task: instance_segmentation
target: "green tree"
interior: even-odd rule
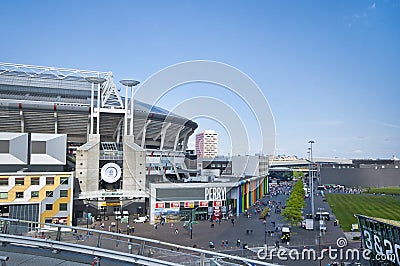
[[[286,207],[282,212],[282,216],[286,220],[293,225],[301,221],[302,219],[301,213],[302,210],[305,206],[304,195],[305,193],[303,187],[303,183],[301,179],[300,179],[294,184],[293,189],[291,194],[289,197],[286,202]]]

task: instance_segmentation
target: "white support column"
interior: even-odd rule
[[[94,84],[92,81],[91,92],[91,98],[90,113],[91,111],[90,116],[90,134],[93,134],[93,128],[94,124],[93,126],[94,120]]]
[[[162,128],[161,133],[161,139],[160,150],[163,150],[164,143],[166,135],[167,128],[168,129],[171,125],[171,123],[168,123],[167,125]]]
[[[124,135],[127,135],[128,133],[128,86],[125,86],[125,102],[124,107],[125,111],[124,124]]]
[[[98,90],[97,105],[97,129],[96,134],[100,134],[100,114],[101,102],[100,91],[101,85],[99,82],[98,86]]]
[[[143,149],[145,145],[146,135],[147,127],[150,123],[152,121],[151,120],[147,121],[143,127],[142,131],[142,135],[141,146]]]
[[[24,114],[22,109],[20,109],[20,119],[21,133],[24,133],[25,131],[24,118]]]
[[[174,142],[174,146],[173,150],[176,151],[177,146],[179,139],[180,133],[184,127],[183,126],[181,127],[180,128],[176,134],[175,140]]]
[[[134,86],[131,86],[131,97],[130,114],[130,135],[133,135],[134,125]]]
[[[57,112],[56,105],[54,105],[54,120],[55,132],[53,133],[57,134],[58,132],[58,117]]]

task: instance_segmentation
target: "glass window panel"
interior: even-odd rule
[[[40,181],[40,178],[38,177],[31,177],[31,185],[39,185]]]

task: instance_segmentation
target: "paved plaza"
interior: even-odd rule
[[[298,226],[291,226],[291,237],[290,242],[281,242],[281,226],[289,226],[283,219],[279,212],[290,194],[290,188],[267,196],[250,208],[246,213],[234,218],[234,223],[231,219],[223,220],[219,223],[207,221],[200,221],[193,225],[192,233],[184,226],[184,222],[160,224],[156,227],[148,223],[129,223],[130,227],[135,226],[134,232],[129,232],[133,235],[190,247],[194,247],[252,259],[260,259],[260,254],[265,254],[266,250],[271,251],[276,244],[288,251],[295,249],[301,251],[305,249],[313,249],[317,252],[330,246],[336,248],[337,239],[345,236],[340,226],[334,226],[335,217],[331,217],[330,221],[327,221],[327,233],[320,234],[319,230],[308,231]],[[69,261],[91,262],[93,258],[89,256],[74,257],[65,252],[55,255],[48,250],[37,250],[33,253],[16,256],[18,252],[27,254],[27,250],[23,250],[3,249],[0,255],[9,254],[10,260],[6,265],[86,265],[77,263],[70,263]],[[323,261],[293,260],[282,261],[275,256],[264,261],[276,263],[280,265],[326,265],[331,260],[326,257]],[[323,201],[321,197],[315,196],[315,210],[322,209],[332,213],[328,203]],[[266,206],[270,206],[270,214],[266,219],[266,224],[260,217],[261,210]],[[96,239],[89,236],[81,239],[81,244],[95,245]],[[118,228],[122,234],[128,234],[127,225],[119,222]],[[304,213],[311,213],[311,200],[307,198]],[[127,244],[121,244],[111,248],[127,252]],[[111,223],[117,222],[111,218],[104,222],[105,226],[104,230],[111,228]],[[124,265],[126,264],[102,260],[102,265]],[[360,248],[360,242],[350,241],[348,247],[353,248]],[[109,241],[104,240],[102,246],[115,245],[115,240]],[[95,229],[100,229],[100,223],[98,220],[94,225]],[[210,241],[215,245],[212,249],[209,245]],[[263,253],[259,253],[260,249],[264,249]],[[259,208],[259,212],[254,211]]]

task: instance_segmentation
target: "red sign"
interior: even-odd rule
[[[213,206],[216,207],[222,207],[222,201],[213,201]]]
[[[199,201],[199,207],[208,207],[208,201]]]
[[[165,203],[163,202],[156,202],[155,206],[156,210],[158,208],[165,208]]]
[[[170,208],[179,208],[180,206],[180,202],[170,202]]]
[[[194,202],[192,201],[187,201],[185,202],[184,203],[184,207],[187,208],[194,208]]]

